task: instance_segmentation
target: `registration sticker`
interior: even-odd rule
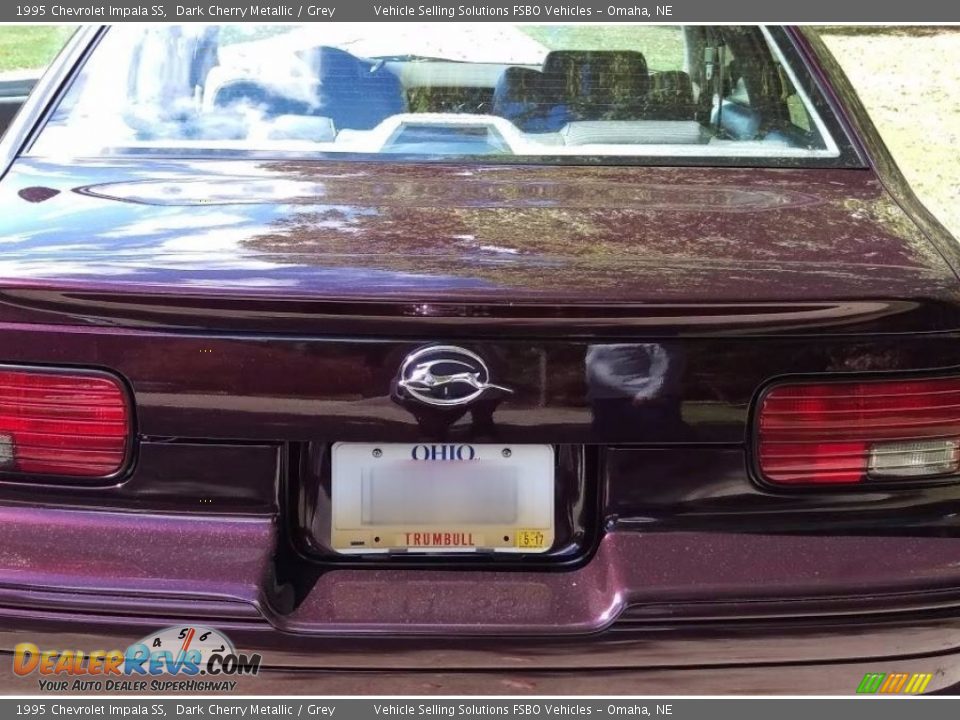
[[[529,529],[521,529],[516,531],[515,535],[517,548],[526,549],[541,549],[547,546],[548,536],[543,530]]]

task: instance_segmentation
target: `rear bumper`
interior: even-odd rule
[[[848,623],[836,618],[820,623],[781,621],[758,624],[686,624],[627,630],[613,629],[556,642],[545,638],[463,639],[345,636],[325,639],[294,637],[258,622],[220,621],[215,626],[230,636],[242,652],[258,652],[264,657],[259,676],[222,678],[238,683],[230,691],[252,694],[360,694],[364,695],[453,694],[663,695],[678,694],[853,694],[867,673],[930,673],[933,677],[926,692],[940,691],[960,683],[960,615],[916,614],[904,617]],[[19,642],[31,641],[43,649],[125,647],[158,627],[196,619],[183,617],[129,620],[105,615],[28,619],[4,617],[0,658],[0,693],[29,694],[38,692],[38,676],[18,677],[12,671],[12,647]]]
[[[239,679],[239,688],[258,693],[644,693],[852,693],[867,672],[919,672],[935,674],[928,691],[960,683],[960,539],[824,537],[707,533],[643,533],[616,529],[606,535],[591,561],[576,570],[531,573],[410,570],[335,570],[321,575],[294,610],[281,613],[273,599],[274,560],[281,532],[274,516],[223,517],[126,513],[0,506],[0,653],[0,689],[5,692],[36,692],[36,677],[18,678],[11,673],[10,653],[18,642],[33,642],[43,649],[124,647],[158,628],[190,621],[225,631],[240,650],[260,652],[264,668],[259,677]]]

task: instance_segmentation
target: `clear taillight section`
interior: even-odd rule
[[[107,477],[124,467],[131,431],[131,418],[125,392],[118,381],[104,374],[20,369],[0,369],[0,471],[49,476],[88,478]]]
[[[846,484],[882,480],[918,480],[953,475],[960,471],[960,379],[939,378],[912,380],[785,384],[768,390],[762,397],[757,414],[757,457],[759,469],[764,479],[774,484]]]

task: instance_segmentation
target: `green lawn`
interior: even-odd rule
[[[75,26],[54,26],[8,25],[0,27],[0,71],[5,71],[36,68],[43,67],[51,61],[75,29]]]

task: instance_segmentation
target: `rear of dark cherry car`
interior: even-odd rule
[[[828,98],[863,167],[806,168],[495,165],[129,158],[71,161],[18,157],[0,183],[0,358],[3,364],[0,433],[44,431],[43,407],[111,406],[106,415],[58,417],[59,434],[84,447],[73,455],[39,439],[33,461],[3,475],[0,498],[0,649],[28,640],[44,647],[122,646],[158,628],[185,622],[217,627],[244,650],[262,653],[263,671],[240,686],[254,693],[685,693],[854,692],[866,672],[932,673],[931,691],[960,681],[960,552],[955,438],[960,437],[960,266],[953,241],[910,195],[838,70],[815,39],[790,30],[787,36]],[[545,553],[338,554],[329,550],[331,447],[347,443],[550,445],[555,455],[555,544]],[[451,413],[396,401],[398,372],[409,354],[433,345],[460,347],[483,359],[493,381],[514,391],[496,402]],[[19,424],[3,417],[18,401],[38,410],[41,425]],[[24,693],[36,680],[7,677],[3,690]]]

